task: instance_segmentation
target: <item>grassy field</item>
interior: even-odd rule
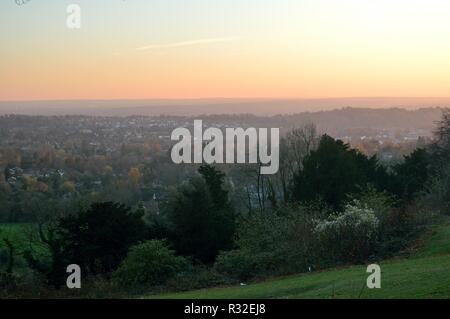
[[[169,299],[176,298],[199,299],[221,299],[234,298],[238,299],[257,298],[450,298],[450,224],[445,224],[434,228],[432,232],[424,237],[422,244],[411,257],[404,259],[394,259],[386,261],[380,263],[382,274],[381,280],[382,284],[381,289],[367,289],[366,284],[367,275],[365,266],[355,266],[270,280],[263,282],[241,286],[214,288],[180,293],[146,296],[150,298],[160,298]]]

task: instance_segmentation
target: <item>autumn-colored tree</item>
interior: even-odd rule
[[[65,181],[62,186],[63,191],[69,193],[74,193],[76,190],[75,183],[71,181]]]
[[[136,186],[138,185],[140,181],[141,175],[140,171],[138,167],[133,167],[129,169],[128,175],[130,183],[134,186]]]

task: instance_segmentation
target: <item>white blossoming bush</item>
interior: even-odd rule
[[[351,204],[347,205],[343,213],[333,214],[326,220],[318,222],[315,229],[319,243],[319,248],[325,258],[325,264],[331,264],[351,262],[363,262],[376,252],[379,222],[373,210],[362,206],[359,201],[355,201]]]

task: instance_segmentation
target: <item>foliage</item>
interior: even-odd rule
[[[70,264],[79,264],[87,274],[103,274],[108,273],[116,269],[125,257],[130,246],[146,238],[147,234],[145,224],[142,220],[142,213],[130,211],[132,210],[123,205],[109,202],[92,204],[89,209],[82,210],[77,214],[62,217],[39,224],[38,239],[30,238],[30,246],[24,250],[23,255],[30,268],[43,276],[49,285],[58,288],[65,282],[66,274],[66,267]],[[44,249],[36,250],[41,245]]]
[[[153,290],[200,288],[277,275],[305,272],[346,263],[360,263],[396,254],[409,247],[428,222],[431,215],[449,213],[450,170],[448,165],[450,113],[445,113],[432,146],[415,150],[400,163],[388,169],[381,166],[375,157],[367,157],[343,142],[324,135],[318,140],[314,126],[292,131],[281,144],[286,156],[281,164],[279,176],[243,178],[248,184],[236,191],[247,192],[248,210],[237,216],[226,185],[241,184],[239,179],[227,179],[224,173],[209,165],[201,166],[194,177],[186,179],[194,168],[172,172],[171,183],[181,182],[168,199],[167,184],[161,183],[153,165],[143,165],[133,158],[137,154],[148,156],[150,149],[123,146],[121,167],[99,158],[99,177],[96,173],[65,177],[57,171],[40,177],[20,176],[17,165],[8,166],[0,185],[0,216],[5,220],[41,220],[43,216],[52,215],[52,222],[40,224],[37,233],[38,240],[26,246],[13,237],[0,237],[0,261],[3,271],[0,275],[0,285],[9,291],[30,286],[17,275],[16,266],[24,256],[30,268],[36,271],[44,289],[60,288],[66,277],[65,267],[72,262],[81,265],[89,283],[93,285],[92,295],[103,294],[102,289],[113,289],[117,283],[122,287],[131,288],[143,285]],[[158,209],[151,212],[147,201],[136,210],[111,202],[100,202],[103,197],[133,205],[154,198]],[[113,281],[102,275],[113,273]],[[256,210],[251,200],[259,200]],[[39,244],[45,248],[40,251],[34,250]],[[195,263],[191,264],[186,256],[193,257]],[[60,218],[60,212],[68,212]]]
[[[165,241],[151,240],[132,247],[131,248],[126,258],[115,272],[113,276],[120,286],[129,287],[141,285],[150,286],[162,284],[175,275],[187,267],[188,262],[184,257],[176,256],[174,251],[169,248]]]
[[[424,209],[433,211],[439,213],[450,214],[450,130],[450,109],[446,109],[443,113],[441,121],[438,124],[435,133],[435,141],[430,148],[431,155],[430,156],[430,173],[431,175],[419,202]]]
[[[244,280],[255,277],[264,277],[264,276],[307,271],[316,262],[314,228],[314,217],[322,214],[309,207],[302,207],[298,208],[282,207],[278,213],[255,214],[243,220],[239,225],[236,243],[237,249],[220,254],[215,265],[217,270],[232,277]]]
[[[416,229],[420,221],[420,216],[423,220],[426,216],[425,215],[419,216],[413,207],[397,199],[397,197],[387,192],[379,192],[372,188],[368,189],[355,195],[349,203],[356,199],[360,206],[367,208],[373,211],[379,222],[378,233],[378,244],[374,253],[379,257],[386,256],[390,256],[406,248],[417,234]]]
[[[381,192],[376,190],[374,187],[368,187],[360,192],[352,195],[350,198],[349,203],[354,203],[355,200],[365,207],[372,210],[380,222],[380,225],[389,218],[389,216],[394,208],[399,205],[399,201],[397,200],[395,196],[388,192],[384,191]]]
[[[393,179],[394,179],[392,192],[400,198],[402,198],[408,201],[412,201],[417,194],[424,189],[424,188],[429,176],[429,169],[428,169],[430,162],[428,152],[424,149],[416,149],[413,153],[405,157],[403,163],[395,165],[393,169],[394,173]]]
[[[450,109],[447,109],[443,112],[441,120],[438,124],[435,131],[435,142],[432,146],[433,160],[433,165],[438,168],[446,167],[450,161]]]
[[[58,233],[63,238],[64,250],[69,262],[77,264],[94,273],[106,273],[116,270],[126,255],[129,248],[133,245],[145,239],[147,235],[145,223],[142,219],[142,211],[134,212],[129,208],[121,204],[107,202],[105,203],[94,203],[88,210],[84,210],[75,215],[71,215],[61,218],[58,223]]]
[[[64,240],[60,235],[57,226],[53,223],[46,226],[45,228],[41,223],[39,226],[39,240],[47,249],[49,258],[40,258],[35,255],[31,249],[24,250],[24,256],[30,268],[44,276],[48,284],[53,287],[58,288],[61,286],[64,281],[66,271],[66,267],[70,264],[65,251],[64,250]]]
[[[419,202],[422,207],[424,211],[431,211],[437,214],[443,214],[450,215],[450,165],[447,165],[440,174],[433,176],[427,184],[426,189],[421,195]]]
[[[17,280],[16,276],[9,272],[0,270],[0,296],[5,293],[7,294],[13,292],[17,289]]]
[[[224,180],[224,174],[209,166],[202,166],[199,171],[203,178],[192,178],[188,184],[180,186],[172,195],[169,211],[170,221],[173,228],[173,235],[172,240],[177,251],[183,255],[192,256],[206,263],[213,262],[219,251],[231,248],[235,225],[235,218],[233,209],[229,203],[228,192],[223,188]]]
[[[373,253],[377,244],[379,221],[373,210],[365,207],[361,207],[360,203],[356,201],[347,205],[343,213],[337,213],[332,215],[326,220],[319,222],[315,229],[320,244],[319,248],[325,261],[333,263],[340,263],[351,262],[358,263],[367,260]]]
[[[335,210],[341,210],[348,195],[358,191],[360,187],[365,187],[368,183],[372,183],[381,189],[386,177],[386,172],[383,167],[379,166],[375,157],[369,158],[355,150],[350,148],[340,140],[335,140],[327,135],[323,135],[320,141],[318,148],[305,157],[303,161],[303,168],[298,171],[294,176],[291,189],[293,201],[310,202],[322,199]]]

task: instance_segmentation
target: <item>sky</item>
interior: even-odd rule
[[[32,0],[20,6],[13,0],[0,0],[0,100],[100,99],[203,98],[310,98],[395,96],[410,97],[450,97],[450,1],[446,0],[170,0]],[[70,29],[66,27],[67,7],[71,2],[81,6],[81,29]]]

